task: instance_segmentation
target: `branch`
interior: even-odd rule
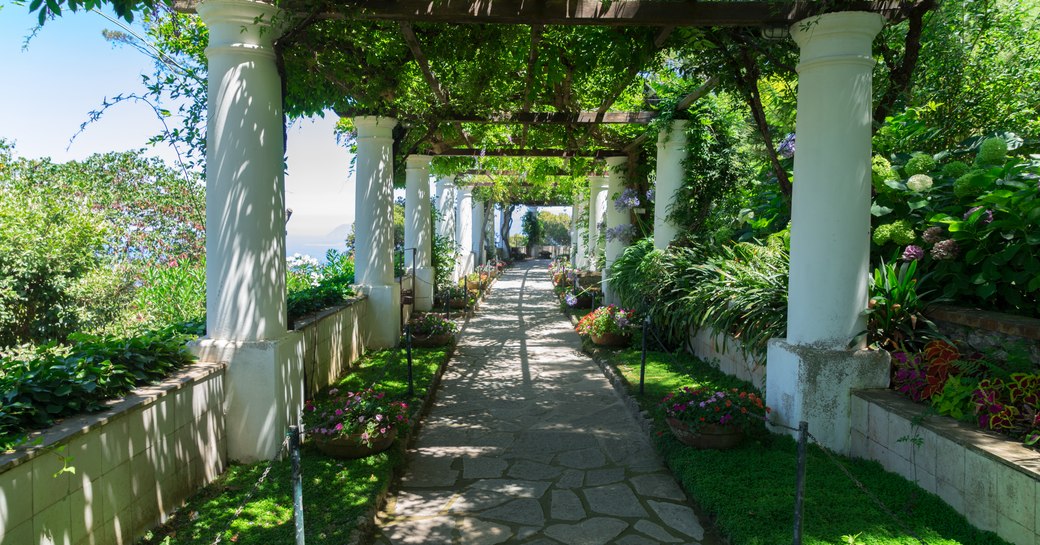
[[[919,4],[913,7],[908,18],[908,29],[904,42],[904,53],[899,64],[895,66],[894,59],[890,60],[888,55],[884,56],[890,69],[889,84],[884,94],[876,106],[873,116],[873,126],[875,131],[881,126],[893,109],[898,99],[908,91],[912,82],[912,77],[917,65],[921,48],[921,39],[924,25],[923,20],[924,16],[935,7],[935,0],[924,0]]]

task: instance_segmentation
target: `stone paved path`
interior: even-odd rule
[[[596,364],[580,352],[580,339],[559,311],[545,269],[547,261],[533,261],[508,269],[476,316],[469,321],[444,377],[433,408],[423,423],[414,449],[408,452],[408,469],[380,519],[376,537],[377,544],[600,544],[711,543],[686,498]]]

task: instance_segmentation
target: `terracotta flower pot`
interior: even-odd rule
[[[319,435],[310,436],[318,450],[329,456],[340,459],[354,459],[366,457],[384,451],[392,445],[397,436],[397,429],[395,426],[386,436],[374,440],[370,446],[365,444],[361,441],[360,434],[354,434],[344,437],[329,438]]]
[[[679,441],[688,446],[698,449],[708,449],[723,450],[735,448],[742,442],[745,436],[740,428],[707,424],[695,431],[690,429],[687,424],[670,416],[666,421],[672,433]]]
[[[451,344],[454,339],[454,335],[449,333],[430,335],[424,334],[412,334],[412,347],[431,348],[445,346]]]
[[[614,348],[621,348],[628,347],[631,342],[631,334],[604,333],[603,335],[598,335],[592,334],[591,337],[592,342],[598,346]]]

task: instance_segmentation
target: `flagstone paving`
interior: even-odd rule
[[[436,401],[408,455],[408,468],[378,522],[376,544],[573,544],[577,545],[678,543],[713,544],[685,496],[597,365],[580,351],[580,339],[559,311],[545,268],[547,261],[528,261],[505,271],[480,311],[468,323],[439,388]]]

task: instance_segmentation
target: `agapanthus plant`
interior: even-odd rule
[[[407,426],[408,405],[401,401],[392,401],[387,398],[385,393],[370,388],[356,392],[342,392],[336,388],[331,388],[327,393],[305,403],[303,418],[304,425],[308,435],[322,439],[349,438],[355,439],[360,444],[371,446],[373,442],[388,436],[395,430]]]
[[[638,194],[636,190],[632,188],[625,188],[618,197],[614,199],[614,206],[617,211],[623,213],[640,206],[640,202]]]

